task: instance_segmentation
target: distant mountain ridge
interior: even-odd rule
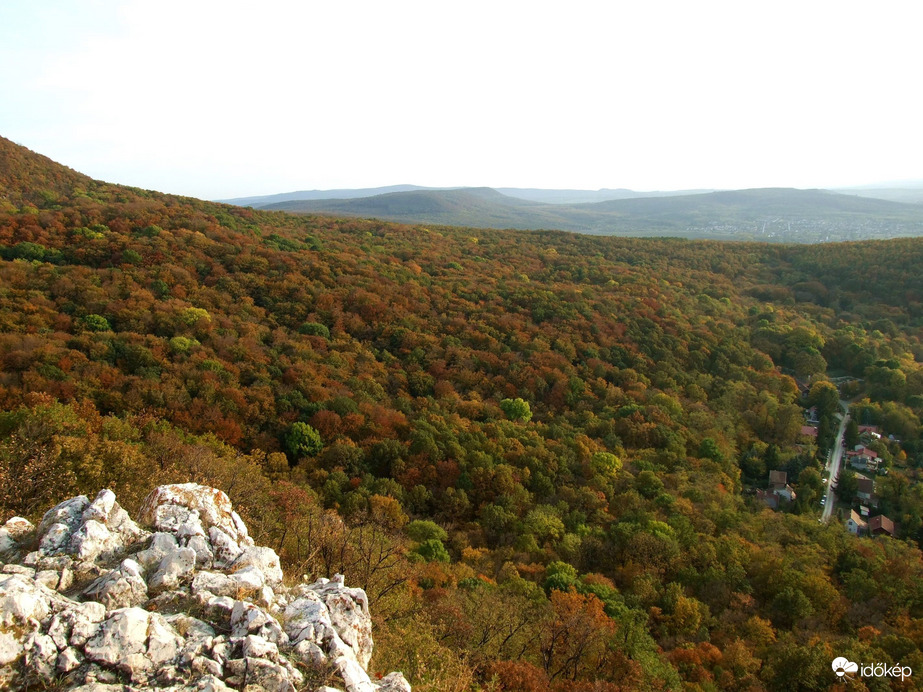
[[[407,184],[370,188],[318,190],[307,190],[267,195],[242,197],[229,199],[216,200],[225,203],[240,206],[251,206],[255,208],[264,208],[271,205],[288,202],[312,200],[341,199],[351,199],[374,196],[396,192],[405,192],[430,189],[453,189],[451,188],[430,188]]]
[[[418,188],[368,196],[336,199],[303,199],[277,202],[260,207],[269,210],[354,216],[404,222],[488,228],[551,229],[603,235],[677,236],[697,238],[810,242],[923,235],[923,206],[830,191],[778,188],[701,192],[688,194],[648,193],[644,196],[623,197],[632,191],[555,191],[479,188],[434,189]],[[615,195],[600,202],[551,202],[547,199],[576,199],[582,197]]]
[[[636,191],[625,188],[590,190],[498,187],[493,189],[506,196],[524,200],[553,204],[577,204],[643,197],[662,197],[704,193],[715,191],[710,189],[696,190],[661,191]],[[432,187],[404,184],[370,188],[315,190],[307,190],[259,196],[251,196],[217,200],[223,203],[261,208],[288,202],[342,199],[356,199],[400,192],[465,190],[479,188],[451,187]]]

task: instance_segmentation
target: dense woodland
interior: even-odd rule
[[[377,622],[374,670],[403,670],[417,690],[822,690],[833,685],[832,658],[906,664],[923,676],[923,505],[921,419],[923,412],[923,238],[806,246],[588,237],[565,233],[430,227],[262,212],[100,183],[0,139],[0,521],[16,513],[33,519],[62,498],[110,487],[131,511],[156,483],[197,481],[228,492],[258,540],[280,551],[288,573],[321,576],[339,572],[368,591]],[[837,521],[818,523],[819,477],[827,432],[813,445],[800,436],[806,406],[829,401],[828,377],[857,377],[845,393],[862,423],[881,425],[888,473],[878,481],[883,511],[900,524],[900,538],[855,538]],[[786,470],[800,494],[797,504],[775,513],[753,497],[774,469]],[[885,681],[851,682],[850,689],[889,689]]]

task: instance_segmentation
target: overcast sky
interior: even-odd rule
[[[467,0],[463,2],[210,0],[3,0],[0,4],[0,134],[97,179],[212,199],[300,190],[389,185],[667,189],[765,187],[826,187],[923,178],[923,144],[920,35],[923,6],[919,2],[715,0],[519,2]]]

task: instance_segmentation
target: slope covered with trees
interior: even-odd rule
[[[375,669],[402,668],[417,689],[789,689],[796,679],[807,689],[827,689],[833,658],[905,664],[923,672],[923,588],[920,417],[922,412],[923,239],[906,239],[819,247],[576,236],[565,233],[415,226],[257,211],[98,183],[0,139],[0,510],[29,516],[65,497],[110,486],[129,510],[156,484],[193,480],[226,490],[259,541],[278,549],[293,573],[341,573],[369,591],[379,623]],[[851,391],[868,419],[901,440],[884,443],[893,463],[886,494],[904,528],[901,540],[855,539],[837,523],[822,525],[812,504],[772,513],[749,492],[776,468],[809,489],[824,451],[800,437],[805,404],[798,385],[825,380],[829,372],[863,378]]]

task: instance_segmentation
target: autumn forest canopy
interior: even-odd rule
[[[15,514],[33,519],[64,498],[111,487],[129,511],[157,484],[194,481],[226,490],[259,542],[278,550],[289,573],[322,576],[339,572],[368,591],[376,624],[376,671],[402,670],[419,690],[747,690],[828,689],[833,658],[909,665],[923,677],[923,441],[923,238],[810,245],[593,237],[565,233],[424,226],[260,211],[101,183],[0,138],[0,523]],[[883,466],[876,485],[881,511],[900,525],[898,537],[862,538],[847,534],[840,516],[821,524],[818,505],[839,397],[849,401],[854,419],[882,431],[874,444]],[[774,511],[756,497],[771,471],[785,471],[799,499]],[[806,411],[815,406],[822,418],[816,439],[803,436]]]

